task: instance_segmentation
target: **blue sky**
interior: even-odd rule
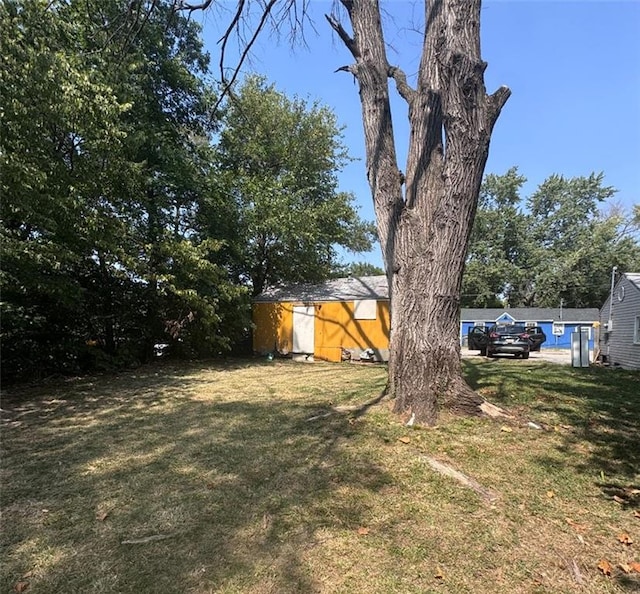
[[[573,177],[603,171],[606,184],[619,189],[613,201],[629,207],[640,202],[640,1],[485,0],[482,11],[482,55],[489,65],[484,77],[489,93],[504,83],[513,91],[495,127],[486,172],[500,174],[515,165],[528,180],[524,190],[525,197],[552,173]],[[333,72],[350,61],[350,55],[328,26],[323,15],[331,10],[331,1],[312,0],[310,15],[316,28],[305,27],[306,47],[291,47],[285,36],[280,40],[266,32],[255,47],[250,63],[244,65],[243,73],[255,72],[265,75],[281,92],[316,100],[331,108],[344,128],[344,140],[352,157],[359,159],[340,172],[340,189],[355,193],[362,218],[373,220],[374,216],[365,171],[365,157],[358,91],[351,74]],[[387,13],[385,25],[389,62],[403,68],[408,75],[415,74],[420,57],[421,36],[410,28],[422,12],[422,0],[382,0]],[[205,42],[215,70],[218,62],[218,45],[222,23],[221,14],[209,12],[199,17],[203,21]],[[408,132],[403,101],[398,98],[393,104],[396,139],[400,169],[404,169]],[[345,255],[345,260],[362,260],[382,265],[378,249],[371,255]]]

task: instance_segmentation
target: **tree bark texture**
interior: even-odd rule
[[[480,0],[425,0],[425,33],[416,89],[410,86],[403,72],[387,62],[378,0],[342,0],[352,25],[352,37],[334,16],[327,18],[353,56],[355,63],[340,69],[352,73],[358,81],[364,125],[368,179],[372,191],[381,245],[390,288],[391,320],[389,386],[398,413],[415,414],[416,421],[431,424],[436,421],[438,407],[443,404],[460,412],[478,413],[482,399],[470,389],[462,377],[459,346],[459,320],[462,273],[493,127],[510,92],[505,86],[488,96],[484,83],[485,64],[480,57]],[[408,105],[410,136],[405,178],[398,170],[389,99],[389,78]]]

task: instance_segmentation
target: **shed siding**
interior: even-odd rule
[[[611,295],[606,301],[601,311],[601,324],[608,323],[610,310],[613,330],[609,332],[601,331],[601,349],[610,365],[619,365],[624,368],[631,369],[640,369],[640,344],[634,344],[634,326],[636,316],[640,316],[640,290],[626,278],[622,277],[614,289],[613,307],[611,307]],[[621,287],[624,287],[624,299],[620,302],[617,297]]]
[[[389,342],[389,301],[378,301],[376,305],[376,320],[364,320],[354,319],[354,301],[334,301],[314,304],[315,318],[314,358],[336,362],[342,360],[342,349],[364,350],[370,348],[380,351],[388,350]],[[293,337],[293,308],[302,302],[286,302],[280,303],[258,302],[253,304],[253,320],[254,324],[253,343],[253,351],[263,354],[273,352],[287,354],[292,351]]]
[[[254,303],[252,310],[254,327],[253,338],[253,351],[263,354],[277,352],[287,354],[291,352],[293,347],[293,309],[294,303]]]
[[[342,349],[353,349],[362,350],[370,348],[377,350],[383,350],[388,349],[389,319],[389,312],[388,301],[378,301],[376,305],[376,320],[364,320],[354,319],[354,301],[343,302],[327,302],[316,304],[315,349],[315,358],[331,361],[340,361],[342,356]]]

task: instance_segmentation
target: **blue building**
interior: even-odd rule
[[[582,309],[570,308],[464,308],[461,311],[461,345],[466,346],[469,329],[475,326],[490,326],[496,323],[515,323],[541,327],[547,337],[541,348],[571,349],[571,332],[587,329],[588,334],[590,351],[594,348],[595,329],[599,326],[600,312],[598,308],[588,308]]]

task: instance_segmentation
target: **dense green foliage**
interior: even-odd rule
[[[184,356],[214,355],[228,350],[248,336],[250,295],[255,290],[255,227],[287,215],[305,200],[304,218],[317,218],[323,232],[306,235],[302,266],[287,268],[287,253],[295,241],[295,224],[277,256],[282,262],[261,281],[314,280],[332,273],[334,244],[368,248],[368,238],[357,246],[345,241],[345,230],[364,227],[347,197],[336,192],[335,171],[346,157],[332,113],[300,102],[290,102],[262,83],[255,85],[244,123],[232,104],[224,116],[213,112],[215,89],[207,81],[208,57],[203,50],[199,25],[173,11],[171,2],[9,0],[0,6],[2,65],[2,371],[4,380],[97,369],[150,360],[158,343],[170,343],[172,352]],[[283,175],[240,176],[246,162],[275,154],[269,138],[256,136],[239,154],[231,151],[230,137],[239,139],[261,118],[264,105],[277,105],[273,122],[264,122],[267,133],[289,119],[302,127],[297,141],[307,151],[302,156],[285,147]],[[234,190],[262,183],[256,196]],[[302,136],[320,136],[317,144],[301,143]],[[299,178],[309,173],[310,193]],[[322,259],[311,267],[313,253],[324,254]],[[308,170],[292,171],[298,161]]]
[[[373,276],[384,275],[385,273],[384,269],[382,268],[367,262],[354,262],[340,268],[336,272],[336,276],[341,277],[351,276],[352,277]]]
[[[561,302],[568,307],[601,307],[608,293],[612,266],[624,271],[640,270],[640,244],[637,237],[640,221],[636,211],[633,217],[614,207],[607,212],[601,208],[615,193],[615,189],[603,185],[603,174],[568,179],[554,174],[543,182],[533,194],[523,201],[519,193],[526,179],[514,167],[501,176],[488,174],[482,188],[463,283],[463,306],[479,307],[508,306],[555,307]]]
[[[219,182],[225,194],[232,198],[233,217],[227,217],[228,231],[233,240],[231,245],[232,265],[238,279],[248,279],[256,296],[265,288],[286,281],[317,281],[327,278],[339,266],[336,245],[358,252],[370,250],[375,236],[375,227],[360,220],[354,207],[353,195],[337,191],[337,172],[349,158],[341,142],[340,131],[333,112],[316,104],[310,105],[298,98],[290,100],[259,77],[249,77],[232,97],[223,119],[223,127],[218,149],[220,168]],[[204,213],[209,222],[221,223],[217,213]]]

